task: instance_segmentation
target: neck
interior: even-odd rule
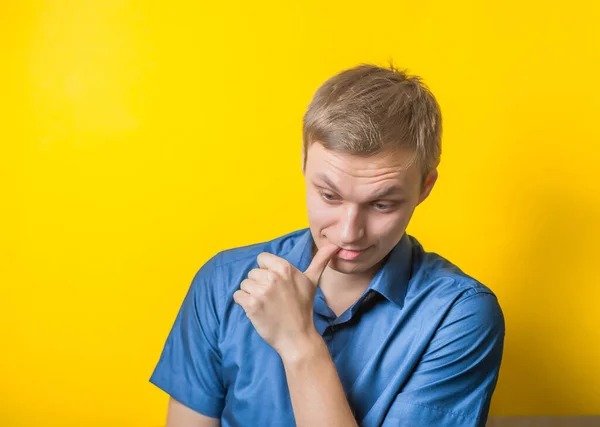
[[[387,256],[367,271],[359,273],[343,273],[335,270],[328,265],[324,270],[319,281],[319,286],[325,293],[330,292],[336,294],[362,294],[368,287],[375,276],[386,260]],[[316,246],[313,243],[313,257],[317,250]]]
[[[329,267],[327,267],[323,272],[319,284],[324,293],[331,292],[337,294],[349,294],[362,293],[369,285],[374,275],[360,274],[347,274],[336,271]]]

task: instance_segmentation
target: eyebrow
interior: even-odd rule
[[[401,194],[404,192],[403,188],[397,185],[389,185],[378,190],[372,194],[372,199],[375,200],[383,198],[389,195],[396,194]],[[316,175],[315,177],[323,182],[328,186],[334,191],[339,194],[341,193],[334,183],[324,174],[321,173]]]

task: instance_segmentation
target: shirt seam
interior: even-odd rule
[[[222,261],[222,263],[215,266],[220,268],[229,266],[231,264],[251,258],[255,258],[258,256],[256,255],[250,255],[238,258],[227,261]],[[224,253],[222,250],[221,252],[219,252],[217,256],[221,259]],[[266,251],[263,250],[259,252],[259,254]]]
[[[182,377],[178,374],[165,375],[164,370],[158,371],[150,378],[150,382],[164,391],[174,398],[179,399],[185,405],[193,409],[198,410],[202,406],[203,411],[200,412],[207,416],[213,417],[220,411],[223,406],[225,399],[217,397],[211,396],[202,389],[197,387],[190,386],[185,388],[193,395],[202,396],[201,405],[196,404],[199,402],[187,398],[190,396],[180,396],[179,391],[183,391],[174,386],[176,380],[177,381],[183,384],[189,384],[185,381],[181,381]],[[208,412],[212,413],[209,416]]]
[[[453,415],[472,420],[477,421],[479,417],[477,416],[470,415],[466,413],[449,410],[444,408],[432,405],[428,405],[420,403],[403,401],[400,403],[404,404],[417,407],[421,407],[427,409],[447,414]]]
[[[451,309],[469,300],[479,296],[489,296],[495,298],[497,301],[497,296],[492,292],[485,289],[479,289],[475,287],[470,287],[463,292],[457,300],[450,306],[450,310]],[[474,292],[468,292],[472,290]]]
[[[215,299],[219,305],[217,308],[217,320],[218,324],[217,331],[217,343],[216,347],[219,353],[220,365],[219,373],[221,385],[226,389],[225,384],[225,379],[223,371],[223,354],[219,345],[221,342],[221,326],[223,322],[224,315],[226,304],[225,297],[226,293],[225,289],[226,287],[222,279],[222,274],[221,275],[218,287],[216,279],[217,277],[217,273],[222,273],[220,270],[223,266],[217,262],[214,268],[212,270],[210,278],[211,286],[218,288],[218,297]],[[216,262],[222,257],[222,252],[219,252],[215,258]]]

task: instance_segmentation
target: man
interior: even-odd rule
[[[428,197],[436,181],[441,147],[441,115],[436,100],[419,78],[395,69],[362,64],[330,78],[316,92],[303,120],[303,163],[309,226],[267,242],[221,251],[203,265],[195,276],[150,381],[171,395],[167,423],[168,427],[247,426],[349,427],[354,426],[468,427],[485,425],[502,357],[505,321],[497,299],[489,289],[439,255],[425,251],[416,239],[405,232],[416,206]]]

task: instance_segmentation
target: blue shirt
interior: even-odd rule
[[[360,426],[465,427],[485,425],[491,397],[496,384],[502,356],[505,327],[502,311],[492,291],[439,255],[425,251],[415,238],[405,233],[361,297],[338,318],[327,305],[322,290],[318,287],[314,305],[314,323],[328,347],[355,418]],[[295,422],[283,364],[277,352],[260,337],[240,306],[233,301],[233,295],[250,270],[258,267],[256,259],[261,252],[270,252],[285,259],[303,272],[311,262],[313,241],[310,229],[304,228],[267,242],[221,251],[205,263],[196,274],[180,309],[150,381],[188,407],[209,417],[220,418],[223,427],[294,426]]]

